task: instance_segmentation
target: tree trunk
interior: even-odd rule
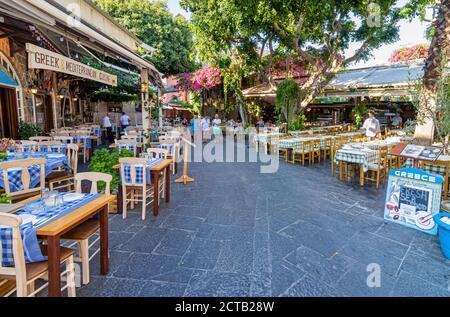
[[[450,0],[442,0],[439,9],[438,15],[435,22],[435,31],[429,49],[428,56],[425,62],[423,80],[423,86],[420,99],[419,112],[431,111],[435,110],[439,78],[442,76],[442,68],[443,54],[448,54],[450,34]],[[435,126],[433,119],[429,116],[423,113],[424,121],[416,126],[414,137],[417,144],[429,145],[433,143]]]
[[[239,111],[242,121],[243,126],[245,127],[247,123],[247,119],[244,107],[243,102],[240,95],[237,95],[237,100],[239,107]]]

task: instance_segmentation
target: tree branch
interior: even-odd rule
[[[343,65],[346,65],[355,61],[359,59],[364,53],[370,45],[369,43],[370,37],[363,42],[363,43],[360,48],[356,51],[354,55],[348,58],[343,61]]]

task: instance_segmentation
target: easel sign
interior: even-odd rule
[[[443,179],[440,175],[431,174],[419,169],[415,169],[405,168],[406,169],[390,170],[384,214],[384,219],[410,227],[429,234],[437,235],[437,226],[433,219],[433,215],[439,212],[442,190]]]

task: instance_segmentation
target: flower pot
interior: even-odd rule
[[[439,237],[440,241],[441,249],[444,255],[447,259],[450,259],[450,224],[446,223],[441,220],[441,218],[445,217],[450,218],[450,215],[447,213],[438,213],[433,217],[439,228]]]

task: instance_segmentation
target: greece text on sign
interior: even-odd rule
[[[50,51],[29,43],[27,42],[26,47],[28,54],[28,67],[34,69],[43,69],[60,72],[92,80],[113,86],[117,86],[117,76],[101,71],[74,60],[71,59],[64,56]]]

